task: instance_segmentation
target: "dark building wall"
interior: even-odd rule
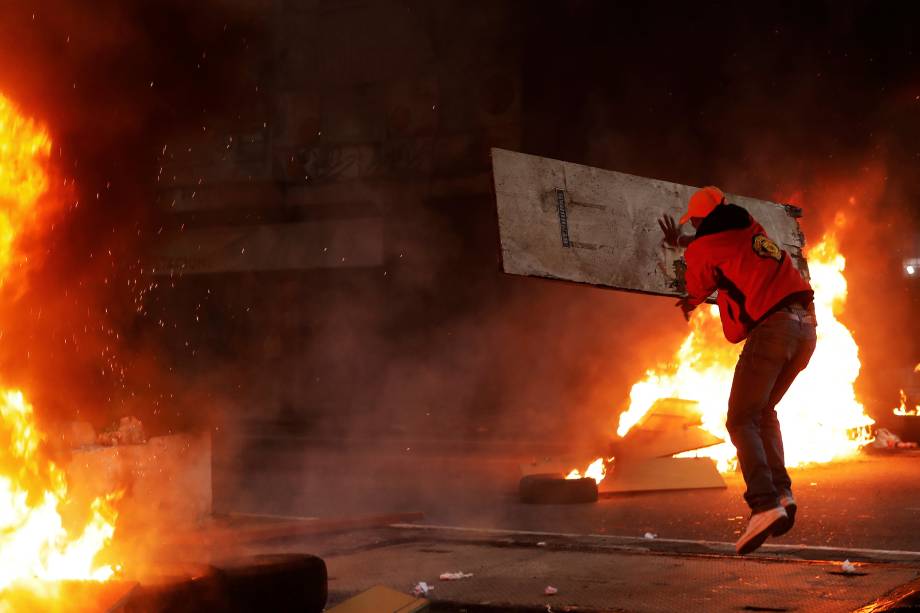
[[[913,19],[884,18],[859,2],[838,10],[823,2],[800,7],[701,7],[668,3],[388,1],[238,2],[256,25],[228,90],[227,113],[204,113],[202,131],[167,134],[159,197],[169,237],[194,236],[169,255],[154,305],[178,332],[162,338],[175,369],[221,393],[232,419],[270,419],[282,412],[311,432],[478,438],[489,436],[595,441],[607,437],[632,382],[658,360],[667,360],[686,331],[669,302],[501,276],[489,173],[489,146],[503,147],[689,184],[717,183],[734,192],[804,204],[806,231],[813,243],[841,211],[852,221],[839,235],[852,286],[845,319],[864,352],[863,393],[881,406],[896,399],[895,370],[916,357],[907,288],[889,238],[894,227],[916,227],[916,186],[909,180],[915,161],[915,63],[897,60],[913,54]],[[319,243],[300,269],[268,270],[271,259],[232,251],[251,229],[272,224],[304,228],[306,242],[317,242],[316,223],[343,227],[357,219],[364,224],[323,252]],[[183,258],[194,264],[201,244],[231,271],[199,276],[181,268]],[[240,229],[226,244],[200,234],[216,227]],[[875,317],[880,292],[892,297],[885,318]],[[293,253],[302,246],[278,240],[278,251]],[[360,267],[348,258],[361,250]]]
[[[411,2],[268,3],[256,12],[269,33],[240,70],[238,114],[209,117],[207,128],[193,138],[184,133],[168,136],[159,201],[169,218],[167,288],[157,297],[165,317],[187,313],[168,342],[178,370],[219,381],[221,372],[238,386],[230,411],[235,419],[271,420],[281,413],[315,435],[380,433],[413,436],[427,428],[447,437],[550,436],[535,419],[521,420],[524,402],[510,394],[503,373],[512,368],[519,331],[495,320],[513,288],[500,274],[489,156],[489,147],[521,148],[522,132],[524,26],[519,3]],[[359,267],[348,266],[346,249],[340,262],[309,261],[301,270],[273,270],[270,261],[241,272],[227,259],[224,273],[189,274],[200,251],[214,247],[207,235],[214,227],[247,229],[268,224],[346,223],[355,219],[369,220],[384,236],[379,261]],[[169,249],[170,239],[185,236],[180,253]],[[360,234],[350,237],[356,250],[371,238]]]

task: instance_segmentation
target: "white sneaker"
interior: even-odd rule
[[[785,509],[780,505],[769,510],[757,513],[752,515],[745,531],[736,543],[736,552],[741,555],[749,553],[760,547],[767,538],[771,535],[778,524],[788,521],[788,516]]]
[[[775,527],[772,536],[776,537],[781,536],[790,531],[794,524],[797,510],[797,505],[791,493],[780,498],[780,504],[785,509],[788,518],[783,522],[778,523]]]

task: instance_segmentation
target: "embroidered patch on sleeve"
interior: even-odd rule
[[[759,256],[765,258],[771,258],[777,261],[781,261],[783,253],[776,243],[763,234],[758,234],[753,237],[752,247],[755,253]]]

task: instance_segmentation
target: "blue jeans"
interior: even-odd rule
[[[816,346],[816,328],[813,309],[806,310],[795,305],[775,313],[756,326],[748,337],[735,370],[729,402],[727,428],[738,455],[739,464],[747,487],[744,497],[754,514],[778,506],[780,496],[791,495],[791,480],[785,468],[782,436],[775,408],[797,375],[807,366]]]

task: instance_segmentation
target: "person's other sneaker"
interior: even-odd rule
[[[762,545],[768,536],[772,535],[778,524],[789,520],[785,509],[781,505],[766,511],[752,514],[745,531],[736,543],[736,552],[741,555],[752,552]]]
[[[785,495],[780,498],[780,503],[787,513],[787,519],[784,521],[777,524],[772,532],[772,536],[776,537],[781,536],[789,532],[792,528],[794,524],[797,507],[795,500],[791,494]]]

